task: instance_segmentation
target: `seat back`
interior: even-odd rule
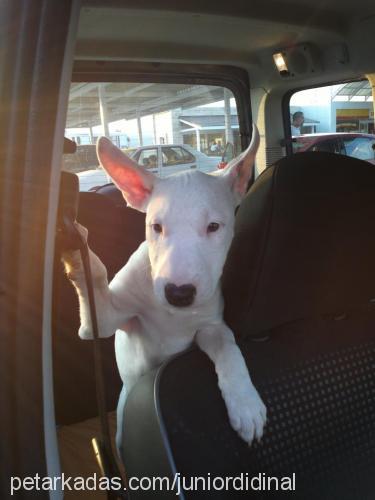
[[[263,173],[252,187],[237,213],[235,234],[223,275],[223,291],[226,305],[225,312],[226,321],[238,335],[256,335],[285,323],[324,314],[339,314],[349,308],[360,306],[375,298],[375,232],[372,227],[375,216],[375,205],[374,201],[375,183],[374,167],[369,163],[335,154],[314,152],[282,159]]]

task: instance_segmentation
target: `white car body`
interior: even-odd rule
[[[88,191],[93,188],[112,182],[108,175],[102,167],[98,167],[92,169],[80,172],[77,174],[79,178],[79,187],[80,191]]]

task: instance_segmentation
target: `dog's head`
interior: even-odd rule
[[[197,171],[188,171],[160,179],[125,155],[106,138],[100,138],[97,147],[99,161],[121,191],[128,205],[138,210],[146,213],[146,231],[154,290],[156,296],[161,305],[178,307],[199,306],[207,302],[213,295],[217,289],[225,260],[233,236],[234,224],[234,213],[246,191],[249,180],[252,174],[256,153],[259,145],[259,133],[254,125],[252,141],[247,150],[229,163],[225,169],[216,171],[212,174],[207,174]]]

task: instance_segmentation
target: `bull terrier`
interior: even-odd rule
[[[195,343],[207,354],[214,364],[221,393],[226,405],[231,426],[246,443],[261,438],[266,420],[266,408],[252,382],[240,350],[236,344],[233,333],[223,320],[223,300],[220,285],[221,274],[234,231],[235,210],[245,194],[253,169],[259,142],[259,133],[254,124],[251,144],[243,153],[229,163],[225,169],[208,174],[198,171],[186,171],[161,179],[133,161],[103,136],[97,143],[97,153],[101,164],[120,190],[129,206],[146,213],[146,239],[133,254],[125,265],[108,285],[106,267],[90,249],[90,258],[100,337],[115,336],[116,359],[123,386],[118,402],[116,443],[121,455],[123,418],[126,396],[142,375]],[[63,259],[68,276],[77,291],[80,308],[80,324],[79,335],[82,339],[93,339],[87,291],[82,262],[78,251],[64,252]],[[78,224],[79,231],[87,240],[87,230]]]

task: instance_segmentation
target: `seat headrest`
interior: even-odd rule
[[[77,150],[77,144],[73,141],[67,138],[64,138],[63,150],[63,154],[74,154]]]
[[[351,307],[365,303],[375,297],[375,166],[363,161],[335,154],[312,152],[299,154],[289,158],[284,158],[266,170],[253,185],[239,208],[236,219],[235,235],[224,270],[222,280],[225,303],[225,319],[237,335],[255,336],[285,323],[308,317],[345,311]]]

